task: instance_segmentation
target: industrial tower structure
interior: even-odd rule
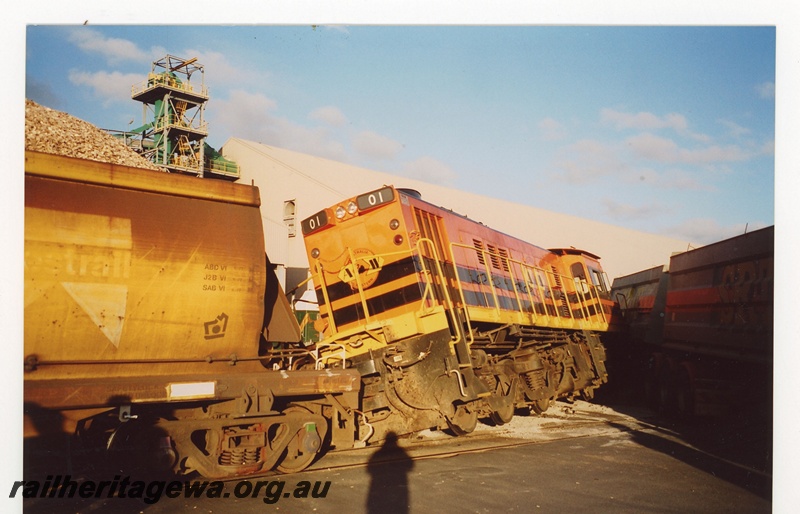
[[[145,83],[132,86],[132,99],[143,103],[143,125],[124,134],[126,143],[152,162],[162,167],[169,172],[191,174],[198,176],[234,180],[240,178],[238,165],[225,159],[205,142],[208,132],[204,116],[205,106],[210,97],[204,82],[204,67],[196,62],[198,58],[184,59],[169,55],[152,63],[152,68]],[[199,71],[200,83],[191,84],[191,77]]]

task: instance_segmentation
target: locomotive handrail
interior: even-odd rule
[[[427,278],[431,273],[426,266],[423,258],[419,258],[421,270],[420,271],[423,277],[425,277],[425,287],[422,296],[420,309],[423,314],[427,314],[433,311],[435,307],[432,304],[429,309],[426,304],[429,302],[435,305],[435,297],[432,285],[431,284],[432,281]]]
[[[576,285],[580,279],[566,275],[505,256],[496,254],[484,249],[460,243],[450,242],[451,249],[458,247],[466,250],[479,252],[484,264],[483,271],[479,268],[474,269],[484,272],[487,278],[488,291],[482,288],[484,293],[491,295],[494,304],[490,308],[499,317],[502,311],[527,316],[531,323],[538,324],[540,315],[544,316],[547,325],[568,326],[585,328],[600,322],[608,323],[606,314],[599,303],[595,308],[599,313],[590,314],[589,303],[593,300],[598,300],[597,287],[585,280],[580,280],[581,284],[586,286],[587,291]],[[502,259],[508,263],[508,271],[511,282],[510,292],[514,293],[517,309],[501,309],[495,280],[491,268],[491,257]],[[570,298],[574,294],[582,315],[579,319],[575,317]],[[526,291],[521,291],[517,280],[518,276],[514,265],[518,266],[522,273]],[[458,288],[465,306],[464,288],[460,275],[455,273]],[[526,293],[531,305],[531,310],[524,309],[522,301]],[[545,298],[549,298],[556,312],[552,315]],[[536,304],[541,304],[544,313],[537,313]],[[592,320],[599,314],[600,320]],[[464,311],[469,315],[469,308]]]
[[[586,282],[589,286],[592,293],[592,298],[595,300],[596,304],[595,310],[600,312],[602,319],[603,323],[607,324],[609,321],[607,317],[606,312],[602,304],[601,298],[598,292],[598,287],[593,284],[588,284],[588,281]]]
[[[583,287],[580,288],[576,287],[581,300],[581,308],[584,315],[584,319],[590,324],[596,323],[590,319],[593,315],[589,312],[589,301],[595,301],[596,303],[594,315],[600,315],[603,323],[608,323],[605,311],[602,307],[599,296],[597,293],[597,287],[589,283],[586,279],[579,277],[574,277],[574,281],[576,285],[579,284],[585,286],[585,293]],[[587,301],[587,294],[589,298]]]
[[[315,264],[315,268],[316,274],[319,278],[319,282],[325,303],[330,308],[330,312],[328,316],[328,322],[331,329],[331,333],[337,332],[337,329],[334,317],[327,286],[325,279],[324,267],[322,262],[317,261]]]
[[[451,242],[451,247],[459,247],[467,250],[480,252],[484,265],[484,269],[493,302],[492,310],[495,310],[499,319],[500,311],[500,305],[492,272],[490,268],[491,256],[496,255],[489,252],[482,248],[478,248],[461,243]],[[509,265],[509,272],[512,276],[513,287],[517,303],[517,312],[523,313],[519,295],[511,268]],[[456,279],[463,299],[463,287],[459,274],[456,272]],[[506,258],[507,261],[519,263],[523,268],[526,267],[523,263]],[[535,323],[536,316],[533,312],[533,318]],[[529,285],[527,279],[525,283]],[[464,304],[466,305],[466,301],[464,300]]]
[[[589,318],[589,313],[588,308],[586,304],[586,294],[585,290],[589,289],[588,288],[588,283],[583,279],[579,277],[573,277],[573,282],[575,286],[576,296],[579,301],[580,307],[583,317],[583,319],[588,320]],[[585,284],[586,288],[583,287]]]
[[[528,290],[531,291],[531,286],[535,287],[541,300],[540,300],[545,316],[549,322],[551,316],[546,304],[545,300],[549,294],[552,299],[553,293],[548,282],[546,290],[541,275],[545,275],[546,280],[546,273],[543,269],[523,263],[519,263],[523,270],[527,271],[525,280]],[[534,297],[531,294],[532,311],[534,323],[538,317],[535,307]],[[528,278],[533,278],[533,283],[529,282]]]
[[[361,304],[364,311],[365,324],[370,324],[370,315],[367,303],[362,284],[360,278],[361,274],[357,272],[355,274],[355,279],[358,291]],[[354,265],[357,260],[353,252],[351,247],[347,247],[348,254],[350,258],[350,262]],[[331,307],[331,313],[332,311],[332,305]]]

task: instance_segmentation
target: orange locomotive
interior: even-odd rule
[[[467,218],[423,201],[417,192],[385,186],[316,213],[301,223],[320,310],[319,326],[325,337],[316,347],[317,366],[356,368],[363,378],[358,436],[364,440],[380,440],[387,432],[404,433],[431,427],[448,427],[458,435],[473,431],[479,417],[489,417],[498,425],[509,421],[517,408],[526,407],[541,414],[556,397],[592,396],[594,389],[606,381],[605,351],[597,333],[607,330],[612,305],[607,279],[595,255],[572,248],[547,250],[496,231]]]

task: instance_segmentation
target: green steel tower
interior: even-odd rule
[[[143,103],[144,125],[126,133],[126,141],[145,157],[169,172],[191,174],[201,177],[219,178],[235,180],[239,177],[238,165],[225,159],[205,142],[208,133],[207,124],[204,118],[205,107],[209,97],[204,81],[204,67],[196,62],[198,58],[184,59],[169,55],[152,63],[152,68],[145,83],[132,86],[132,99]],[[193,74],[196,79],[199,72],[199,84],[190,82]]]

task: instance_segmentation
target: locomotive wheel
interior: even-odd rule
[[[491,421],[497,426],[506,424],[512,420],[515,412],[515,393],[517,386],[516,373],[513,372],[513,363],[509,359],[500,364],[505,366],[505,371],[497,375],[497,379],[495,396],[489,402],[490,407],[493,409],[489,416]]]
[[[309,447],[306,427],[302,427],[291,437],[290,441],[279,460],[276,469],[283,473],[295,473],[303,470],[313,462],[317,455],[320,448],[319,444]],[[294,406],[288,408],[283,411],[285,413],[300,412],[298,413],[309,413],[309,411],[301,407]],[[287,430],[284,426],[281,430]]]
[[[538,415],[542,414],[547,411],[551,403],[551,399],[547,398],[549,399],[544,399],[536,400],[531,403],[531,409],[534,413]]]
[[[503,425],[511,421],[513,418],[515,410],[515,406],[513,401],[498,409],[491,412],[490,417],[491,421],[496,425]]]
[[[470,406],[461,404],[456,407],[454,415],[451,417],[447,417],[447,422],[448,426],[455,435],[462,436],[471,433],[476,428],[478,420],[478,415],[477,410],[473,410]]]

